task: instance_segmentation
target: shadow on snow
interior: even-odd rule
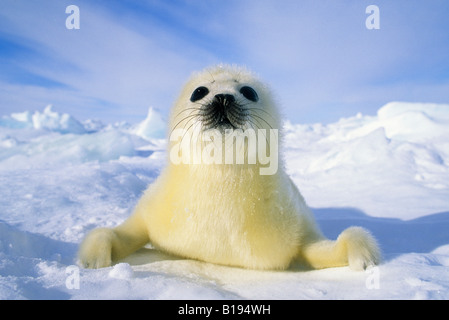
[[[436,213],[408,221],[392,218],[381,218],[369,216],[357,209],[351,208],[314,208],[313,210],[318,224],[327,238],[336,239],[341,232],[346,228],[352,226],[360,226],[369,230],[375,237],[378,241],[382,251],[386,256],[390,259],[404,253],[428,253],[437,248],[443,245],[449,244],[449,212]]]

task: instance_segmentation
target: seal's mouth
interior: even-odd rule
[[[248,113],[236,100],[234,96],[229,94],[217,94],[210,103],[203,106],[200,113],[200,118],[204,130],[215,129],[223,130],[228,129],[243,129],[247,121]]]
[[[217,128],[232,129],[237,129],[237,128],[229,119],[225,114],[223,114],[220,120],[216,122],[213,128]]]

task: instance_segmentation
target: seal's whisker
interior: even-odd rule
[[[271,117],[271,119],[275,121],[275,118],[267,111],[263,109],[259,108],[254,108],[255,107],[251,108],[246,108],[246,110],[252,111],[263,112],[270,117]]]
[[[259,129],[261,126],[259,122],[258,123],[257,119],[249,118],[248,121],[251,125],[251,126],[254,131],[258,131],[253,127],[255,126]],[[269,147],[269,143],[267,135],[265,131],[262,131],[265,137],[267,147],[268,145]],[[258,124],[257,125],[253,122],[256,121]]]
[[[236,105],[232,107],[227,110],[230,111],[234,112],[234,114],[238,114],[240,116],[244,116],[248,115],[248,114],[247,110],[242,108],[239,106]]]
[[[233,124],[237,124],[239,128],[240,127],[244,126],[246,119],[248,115],[247,113],[242,113],[237,110],[234,109],[230,109],[228,112],[228,117],[230,121]]]
[[[269,127],[270,129],[274,129],[269,122],[264,119],[264,118],[259,116],[255,114],[251,114],[250,117],[251,117],[255,118],[254,117],[259,119],[266,123]]]
[[[176,114],[175,118],[182,114],[184,112],[192,110],[191,113],[194,111],[201,111],[201,109],[199,106],[198,108],[190,107],[191,108],[186,108],[182,110]]]
[[[190,130],[192,127],[193,126],[197,123],[201,121],[196,121],[192,123],[185,131],[181,139],[181,146],[182,144],[185,136],[189,131],[190,133]],[[193,135],[192,133],[191,138]]]
[[[180,120],[172,129],[170,133],[171,135],[173,132],[182,122],[187,120],[186,124],[192,119],[193,119],[198,116],[195,114],[193,115],[189,115]]]

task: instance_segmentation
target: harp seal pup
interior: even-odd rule
[[[181,128],[185,132],[176,139],[169,138],[168,147],[170,158],[157,180],[146,190],[137,204],[131,216],[120,225],[112,229],[100,228],[91,231],[82,242],[79,252],[79,264],[88,268],[106,267],[130,254],[148,243],[163,251],[183,257],[217,264],[254,269],[286,269],[294,261],[299,261],[308,267],[319,269],[349,265],[352,269],[360,270],[380,262],[380,251],[374,237],[366,230],[360,227],[351,227],[343,231],[336,240],[326,239],[318,228],[312,213],[296,186],[285,172],[280,155],[276,169],[263,175],[261,169],[266,169],[267,161],[256,160],[251,163],[232,163],[213,161],[192,163],[174,160],[173,155],[179,155],[179,142],[189,142],[195,149],[203,151],[211,144],[216,147],[229,142],[229,138],[209,140],[191,135],[195,130],[201,133],[210,132],[218,134],[256,130],[266,134],[258,139],[258,146],[278,157],[278,148],[273,146],[282,140],[267,132],[281,132],[281,123],[279,111],[268,87],[245,68],[223,65],[206,69],[193,75],[182,90],[172,109],[169,121],[169,134]],[[250,152],[249,139],[240,146],[248,157]],[[236,137],[231,137],[231,141],[237,141]]]

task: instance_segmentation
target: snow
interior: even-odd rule
[[[0,299],[449,299],[449,105],[422,103],[393,102],[384,106],[373,116],[359,114],[330,124],[295,124],[285,121],[284,156],[287,170],[312,208],[323,231],[329,238],[334,238],[346,227],[358,225],[368,228],[378,239],[383,251],[383,262],[380,266],[357,273],[345,267],[310,271],[294,265],[287,271],[258,271],[233,268],[179,258],[145,247],[112,267],[96,270],[83,269],[76,266],[76,251],[83,236],[92,228],[116,226],[129,216],[143,191],[159,174],[165,163],[165,121],[155,108],[150,108],[146,119],[134,126],[126,123],[104,124],[98,120],[79,121],[70,115],[57,113],[50,105],[42,111],[16,113],[0,118],[0,262]]]
[[[112,269],[109,273],[109,277],[119,279],[129,279],[133,277],[133,270],[129,263],[118,263],[113,266],[112,265]]]
[[[166,122],[156,108],[150,107],[146,118],[134,128],[131,130],[134,134],[148,140],[155,139],[161,139],[165,138],[166,134]]]
[[[31,127],[37,129],[44,129],[64,133],[69,133],[82,134],[86,131],[83,125],[70,115],[68,114],[60,114],[52,110],[53,106],[49,104],[42,112],[37,111],[32,114],[28,111],[21,113],[16,113],[12,114],[8,117],[4,117],[0,122],[0,124],[14,128],[24,128]]]

